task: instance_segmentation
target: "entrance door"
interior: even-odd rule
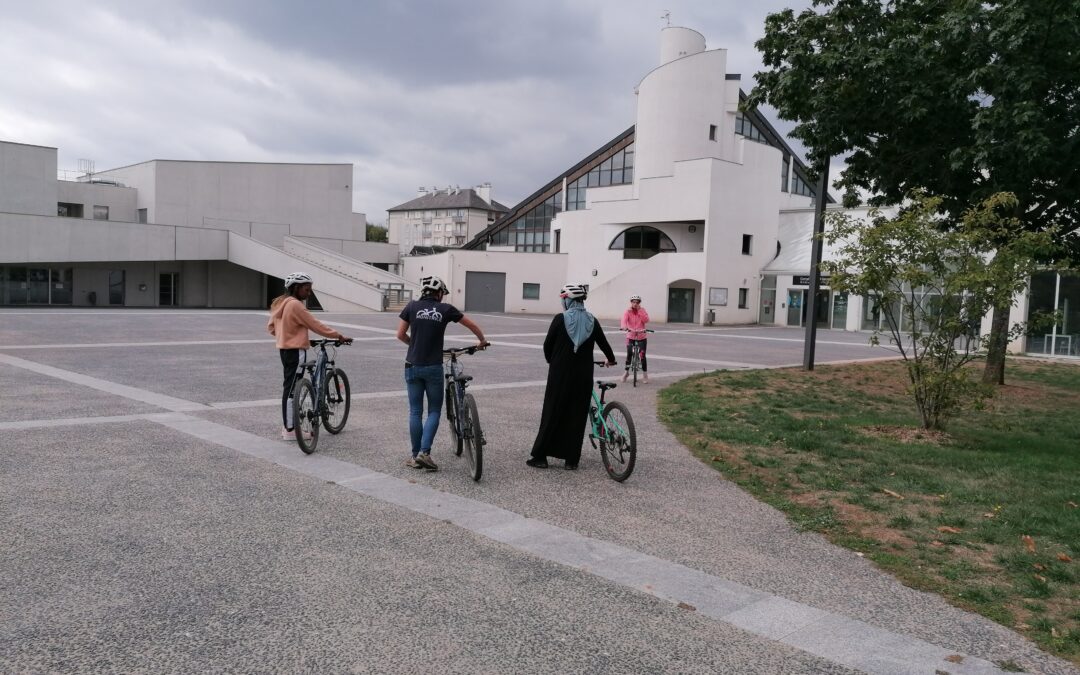
[[[829,329],[830,295],[830,291],[818,289],[817,298],[815,305],[816,323],[818,328]]]
[[[465,305],[465,311],[484,312],[505,312],[505,297],[506,277],[505,273],[487,272],[466,272]]]
[[[788,289],[788,297],[787,326],[805,326],[807,306],[808,289]],[[829,328],[829,311],[830,291],[826,289],[817,291],[817,301],[815,306],[816,322],[819,328]]]
[[[792,289],[787,290],[787,326],[802,326],[803,308],[803,302],[805,294],[805,290]]]
[[[679,288],[669,288],[668,301],[668,322],[673,323],[692,323],[693,319],[695,299],[695,293],[694,289]]]
[[[176,306],[178,303],[178,273],[161,273],[159,276],[159,306]]]
[[[775,289],[761,289],[761,304],[759,312],[759,324],[771,325],[775,323],[775,297],[776,293]]]
[[[125,305],[125,270],[114,270],[109,272],[109,305]]]

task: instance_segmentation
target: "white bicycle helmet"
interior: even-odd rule
[[[292,273],[285,278],[284,285],[286,289],[287,289],[296,284],[308,284],[313,283],[311,277],[304,273]]]
[[[631,302],[636,301],[640,302],[641,300],[641,296],[639,295],[633,295],[629,298]]]
[[[584,286],[577,284],[568,284],[563,286],[560,292],[560,297],[565,298],[584,300],[587,295],[587,291]]]
[[[447,293],[448,289],[445,283],[437,276],[432,275],[423,277],[420,280],[422,291],[440,292]]]

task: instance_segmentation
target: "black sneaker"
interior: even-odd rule
[[[526,464],[531,467],[544,469],[548,467],[547,459],[541,458],[536,458],[534,457],[526,460]]]

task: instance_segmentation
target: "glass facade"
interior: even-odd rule
[[[741,113],[736,114],[735,134],[743,136],[753,141],[769,145],[770,144],[765,135],[751,122],[749,118]]]
[[[1080,357],[1080,269],[1059,274],[1051,271],[1036,273],[1031,279],[1027,321],[1033,328],[1029,331],[1026,349],[1028,353],[1073,357]],[[1038,318],[1054,315],[1054,320],[1042,322]]]
[[[0,305],[72,305],[72,288],[73,268],[60,268],[14,266],[0,266]]]
[[[585,209],[585,193],[587,188],[626,184],[633,183],[634,155],[634,143],[624,148],[569,184],[567,188],[567,198],[566,211]]]
[[[527,212],[493,235],[489,245],[494,246],[514,246],[517,252],[548,252],[550,245],[550,227],[552,219],[561,211],[562,192],[558,191],[542,203]]]

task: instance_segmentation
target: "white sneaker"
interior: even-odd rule
[[[642,383],[649,383],[649,379],[647,373],[643,373],[642,378]]]
[[[294,430],[288,430],[282,429],[282,440],[287,441],[292,441],[296,440],[296,438]],[[304,440],[310,440],[314,437],[310,431],[304,431],[303,434]]]
[[[622,377],[622,382],[626,382],[628,380],[629,376],[629,371],[624,371],[624,375]]]

